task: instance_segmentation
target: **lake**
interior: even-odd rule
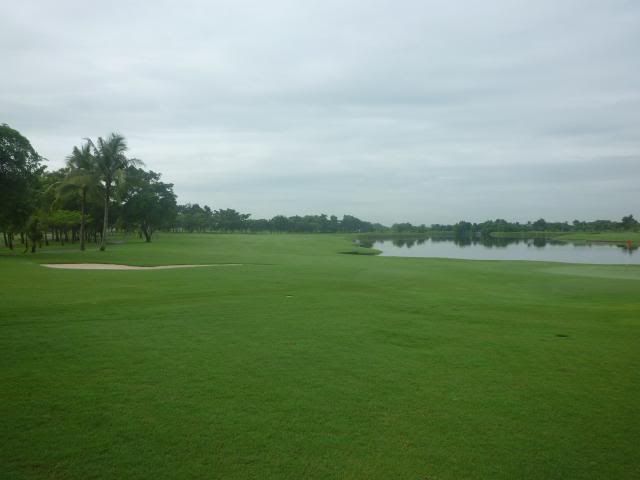
[[[636,247],[629,248],[625,246],[599,243],[573,243],[561,242],[544,239],[506,239],[460,240],[436,238],[398,238],[374,240],[372,246],[382,252],[381,256],[426,257],[482,260],[520,260],[577,263],[598,264],[620,264],[625,265],[640,264],[640,253]]]

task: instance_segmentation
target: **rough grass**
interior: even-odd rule
[[[615,243],[626,243],[627,241],[631,241],[636,245],[640,245],[640,232],[573,232],[554,237],[558,240],[575,241],[602,242]]]
[[[520,232],[492,232],[491,236],[495,238],[511,238],[515,239],[524,238],[546,238],[560,241],[583,242],[596,242],[624,244],[629,240],[636,246],[640,245],[640,232],[623,231],[605,232],[570,232],[532,231],[522,231]]]
[[[493,262],[340,255],[351,247],[348,239],[330,235],[161,235],[152,245],[134,241],[100,252],[54,247],[34,255],[0,255],[0,395],[0,475],[8,479],[169,479],[208,478],[231,479],[633,479],[640,475],[640,278],[638,267],[563,265],[527,262]],[[208,268],[148,271],[81,271],[45,269],[35,262],[98,262],[143,265],[182,263],[244,263],[233,269]]]

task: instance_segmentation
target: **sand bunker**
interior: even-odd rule
[[[221,264],[195,265],[197,264],[189,265],[172,265],[150,266],[146,267],[142,266],[137,266],[114,264],[84,263],[66,264],[60,263],[58,264],[41,264],[42,266],[50,268],[63,269],[95,270],[149,270],[170,269],[185,268],[208,267],[231,266],[238,266],[242,264]]]

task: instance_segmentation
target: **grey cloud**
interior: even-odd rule
[[[244,209],[259,216],[318,212],[353,213],[376,221],[444,222],[500,216],[520,220],[542,216],[554,219],[617,217],[630,212],[639,178],[640,125],[640,3],[627,1],[495,1],[459,2],[430,1],[270,2],[109,2],[97,13],[94,5],[76,1],[25,1],[7,6],[0,21],[0,49],[5,73],[0,77],[0,119],[25,133],[55,169],[76,142],[117,130],[128,136],[131,152],[176,185],[181,200]]]

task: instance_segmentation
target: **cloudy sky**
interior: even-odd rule
[[[73,145],[117,130],[128,138],[131,154],[174,184],[180,202],[200,202],[219,208],[231,207],[265,218],[276,214],[347,213],[378,222],[449,223],[463,218],[478,221],[490,218],[558,220],[616,218],[631,212],[640,217],[640,2],[618,0],[346,1],[112,1],[6,1],[0,16],[0,120],[23,132],[54,169],[62,166]]]

